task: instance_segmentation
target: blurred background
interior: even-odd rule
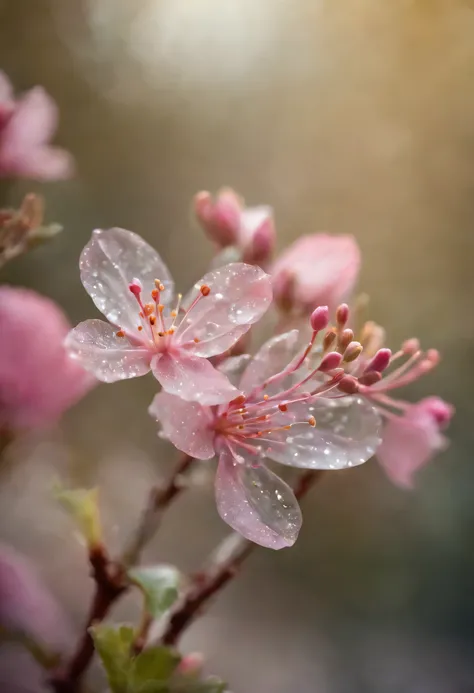
[[[455,404],[458,412],[450,428],[451,447],[420,475],[416,492],[404,492],[391,485],[374,460],[355,470],[330,474],[305,502],[303,529],[295,548],[283,552],[259,551],[185,638],[184,649],[204,651],[212,671],[229,680],[233,693],[464,693],[474,692],[473,417],[474,299],[474,3],[460,0],[149,0],[0,0],[0,66],[20,91],[41,83],[58,102],[62,116],[57,142],[74,153],[79,173],[72,182],[43,185],[20,183],[0,188],[0,205],[17,205],[25,191],[40,191],[47,197],[48,219],[64,224],[64,233],[52,243],[11,263],[3,272],[2,281],[32,287],[60,302],[74,323],[96,314],[79,280],[78,257],[93,228],[120,225],[140,233],[160,251],[183,289],[205,272],[213,250],[190,219],[190,200],[195,191],[231,185],[251,203],[270,203],[275,209],[280,248],[305,232],[354,233],[364,253],[359,287],[371,295],[371,317],[386,326],[392,346],[413,335],[444,354],[439,370],[411,388],[412,399],[434,393]],[[91,590],[83,547],[72,537],[72,527],[51,499],[50,488],[55,475],[70,485],[99,485],[109,544],[116,550],[138,517],[151,484],[168,473],[177,455],[157,438],[155,425],[145,412],[155,390],[152,377],[97,388],[66,416],[61,429],[17,443],[0,471],[0,537],[30,556],[69,612],[75,629],[83,623]],[[159,536],[147,550],[146,561],[175,562],[185,570],[195,570],[227,530],[216,513],[210,484],[186,493],[169,512]],[[113,612],[117,620],[134,617],[138,602],[132,597]]]

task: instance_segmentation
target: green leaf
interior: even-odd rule
[[[127,572],[129,577],[142,591],[145,598],[145,609],[151,615],[153,619],[159,619],[164,615],[177,599],[181,576],[178,570],[172,566],[166,565],[158,565],[151,567],[140,567],[131,569]]]
[[[133,669],[133,662],[131,654],[131,650],[135,636],[135,632],[133,627],[124,625],[117,628],[104,625],[100,625],[95,627],[90,628],[90,633],[93,639],[95,647],[101,659],[106,672],[110,687],[113,693],[128,693],[129,690],[128,685]]]
[[[75,521],[81,534],[85,539],[89,548],[100,545],[102,540],[102,531],[98,503],[98,489],[94,489],[88,490],[84,489],[66,490],[57,485],[54,492],[57,499],[65,510]]]
[[[133,663],[133,670],[130,679],[130,693],[152,693],[153,689],[152,684],[155,684],[158,692],[160,690],[159,685],[167,682],[175,670],[180,660],[180,656],[175,650],[164,647],[151,647],[138,654]]]

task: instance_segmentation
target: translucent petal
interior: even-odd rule
[[[247,354],[241,354],[243,355],[228,357],[217,366],[219,371],[229,378],[229,379],[233,385],[237,386],[241,378],[242,372],[250,361],[251,356]]]
[[[113,382],[146,374],[150,369],[151,354],[147,349],[134,346],[124,337],[117,337],[113,326],[96,318],[81,323],[70,332],[66,339],[65,344],[72,358],[77,359],[84,368],[92,373],[100,380],[106,382]]]
[[[214,455],[214,442],[215,434],[211,427],[213,417],[209,408],[203,407],[196,402],[189,402],[168,393],[159,393],[155,397],[148,410],[151,416],[161,423],[162,434],[180,450],[198,459],[211,459]]]
[[[270,277],[258,267],[240,263],[234,263],[208,273],[195,286],[186,298],[184,304],[187,308],[199,294],[200,286],[207,285],[210,289],[209,295],[201,298],[196,305],[182,321],[175,335],[179,343],[191,343],[190,350],[196,355],[208,357],[223,353],[233,345],[250,327],[253,323],[259,320],[271,304],[272,294]],[[196,339],[197,343],[192,342]]]
[[[262,465],[254,466],[254,460],[247,460],[235,455],[228,448],[223,450],[220,456],[215,483],[216,500],[218,512],[224,521],[249,540],[269,548],[278,549],[293,545],[297,538],[302,522],[301,510],[291,488],[275,474]]]
[[[205,359],[181,352],[171,354],[167,353],[159,354],[154,357],[152,363],[152,371],[166,392],[177,396],[187,401],[195,401],[203,405],[213,405],[231,401],[239,394],[238,390],[233,386],[225,375],[214,368],[210,362]]]
[[[298,330],[293,330],[289,332],[275,336],[266,342],[252,359],[244,373],[240,382],[240,387],[242,391],[248,393],[255,387],[261,384],[271,376],[283,370],[294,357],[299,350],[298,341],[299,334]],[[278,389],[281,389],[281,382]],[[269,394],[272,394],[269,389]]]
[[[165,305],[173,299],[173,282],[166,266],[157,252],[137,234],[120,228],[113,228],[108,230],[94,230],[91,239],[82,252],[80,262],[81,277],[83,284],[99,310],[115,325],[131,333],[135,333],[140,322],[137,301],[128,288],[133,278],[138,278],[143,286],[142,296],[144,303],[150,301],[155,279],[161,280],[165,287],[160,299]]]
[[[267,449],[267,456],[276,461],[289,466],[313,469],[342,469],[362,464],[372,457],[381,441],[381,418],[372,406],[362,399],[346,397],[339,400],[318,398],[315,403],[307,405],[290,406],[287,413],[292,415],[294,421],[304,421],[311,415],[316,418],[316,428],[306,425],[296,426],[289,431],[279,432],[276,437],[281,443],[268,446],[272,449]]]

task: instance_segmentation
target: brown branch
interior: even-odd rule
[[[257,546],[235,532],[227,537],[218,548],[211,559],[209,566],[196,576],[187,594],[178,609],[172,614],[161,640],[164,645],[175,645],[184,631],[203,610],[211,598],[223,588],[238,572],[242,564]],[[303,498],[314,485],[319,482],[325,472],[319,470],[315,471],[311,470],[300,475],[294,487],[295,496],[299,499]]]
[[[90,551],[89,558],[92,575],[95,582],[95,591],[84,631],[70,660],[56,670],[49,680],[53,693],[77,693],[83,676],[94,654],[94,646],[89,630],[92,625],[102,621],[120,596],[129,589],[129,585],[126,576],[126,566],[137,559],[141,550],[157,529],[163,512],[179,494],[184,487],[181,481],[182,476],[189,468],[193,459],[186,454],[179,463],[166,486],[152,488],[147,505],[136,532],[121,562],[113,562],[102,545]]]

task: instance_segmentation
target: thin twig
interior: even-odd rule
[[[140,522],[123,554],[122,563],[127,566],[135,564],[143,548],[154,535],[158,529],[164,511],[172,502],[187,486],[183,483],[183,478],[189,469],[192,463],[194,458],[188,455],[183,455],[166,487],[155,487],[150,492],[146,507],[142,515]]]
[[[207,567],[201,572],[197,574],[187,594],[176,611],[172,614],[161,640],[164,645],[175,645],[184,631],[202,611],[212,597],[222,589],[238,572],[242,564],[257,546],[234,531],[225,539],[214,553]],[[315,471],[311,470],[301,475],[296,482],[294,489],[295,496],[299,499],[303,498],[314,485],[319,482],[323,475],[323,471],[319,470]]]
[[[180,461],[166,486],[152,488],[147,505],[136,532],[124,554],[123,560],[119,562],[112,561],[103,546],[97,547],[89,553],[89,560],[95,585],[95,591],[84,631],[74,653],[69,661],[54,672],[50,679],[50,684],[54,693],[77,693],[83,676],[94,654],[94,645],[89,630],[91,626],[103,620],[119,597],[128,590],[129,586],[126,576],[126,567],[137,559],[141,550],[157,529],[163,512],[179,494],[184,487],[181,482],[182,476],[189,468],[193,459],[186,455]]]

